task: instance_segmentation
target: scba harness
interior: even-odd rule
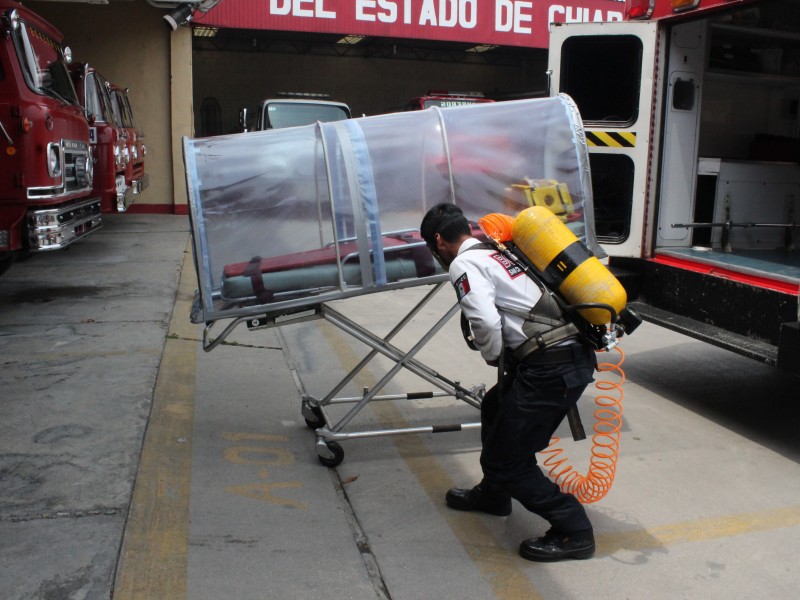
[[[625,330],[624,326],[615,327],[610,331],[608,327],[595,325],[583,318],[578,309],[587,307],[586,304],[574,306],[568,304],[547,286],[524,255],[516,250],[512,242],[505,245],[484,242],[471,246],[466,250],[494,250],[521,269],[537,286],[541,292],[541,297],[529,312],[525,312],[497,305],[498,311],[516,316],[523,319],[522,331],[528,339],[513,351],[514,360],[521,361],[532,357],[533,353],[545,350],[569,340],[578,340],[597,350],[613,348],[617,343],[617,339]],[[465,340],[470,348],[477,350],[468,320],[461,312],[461,327]],[[609,323],[615,323],[619,317],[612,308],[601,305],[591,305],[609,310]],[[628,328],[629,332],[633,330],[634,326]]]

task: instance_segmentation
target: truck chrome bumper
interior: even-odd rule
[[[28,227],[29,251],[35,251],[55,250],[63,248],[102,226],[101,215],[101,201],[99,197],[72,204],[63,205],[55,208],[27,211]]]
[[[141,178],[132,180],[131,186],[133,189],[134,196],[140,194],[149,186],[149,174],[144,173]]]
[[[117,191],[117,212],[125,212],[132,203],[133,205],[134,197],[134,193],[132,187],[125,187],[124,191],[119,189]]]

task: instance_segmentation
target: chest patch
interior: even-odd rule
[[[499,253],[494,253],[490,256],[501,265],[506,271],[511,279],[514,279],[519,276],[524,274],[524,272],[521,267],[520,267],[506,257]]]
[[[463,273],[454,283],[454,285],[458,300],[460,302],[464,296],[468,294],[471,288],[469,282],[468,278],[467,273]]]

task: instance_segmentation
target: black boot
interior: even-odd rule
[[[568,558],[579,559],[587,559],[593,557],[595,550],[595,542],[592,530],[567,533],[559,532],[551,529],[542,537],[529,539],[522,542],[520,546],[519,552],[522,557],[528,560],[540,562],[553,562]]]
[[[449,507],[457,510],[470,511],[478,511],[487,513],[496,516],[506,516],[510,514],[512,509],[510,497],[500,498],[488,493],[483,489],[481,483],[470,489],[466,489],[454,488],[449,490],[446,495],[446,502]]]

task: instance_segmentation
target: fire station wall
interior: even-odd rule
[[[546,53],[535,54],[520,67],[491,65],[484,63],[461,63],[382,58],[345,57],[195,49],[193,53],[193,71],[195,118],[194,126],[198,136],[204,134],[201,106],[204,100],[220,108],[221,134],[238,131],[239,110],[245,106],[253,117],[259,101],[281,92],[308,92],[329,94],[333,100],[347,103],[355,116],[380,114],[399,110],[413,97],[423,95],[430,89],[486,92],[516,90],[541,91],[545,85]]]
[[[154,8],[143,0],[129,2],[115,2],[105,5],[70,2],[26,2],[26,5],[49,21],[61,31],[73,52],[74,60],[92,64],[111,82],[130,89],[130,98],[137,122],[144,133],[147,150],[145,168],[150,180],[150,185],[129,210],[133,212],[174,212],[173,203],[185,206],[186,201],[184,189],[174,183],[173,176],[171,69],[171,55],[174,51],[170,33],[162,18],[164,11]],[[177,75],[186,74],[191,82],[191,56],[187,53],[184,67],[179,67]],[[191,93],[186,91],[186,101],[176,103],[191,114]],[[184,179],[182,161],[175,166],[180,179]],[[188,31],[175,32],[188,35]]]

